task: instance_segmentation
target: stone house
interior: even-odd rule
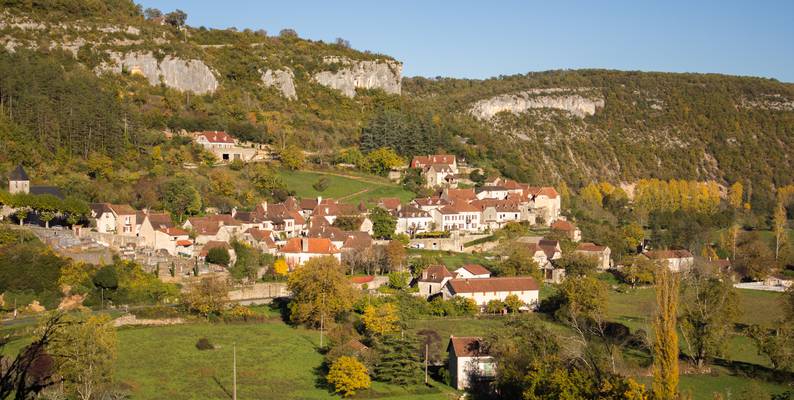
[[[538,302],[539,298],[539,285],[534,278],[526,276],[521,276],[517,277],[493,277],[477,279],[462,279],[458,278],[448,280],[442,288],[443,298],[450,299],[454,297],[461,297],[472,299],[482,311],[490,300],[495,300],[504,301],[507,296],[511,295],[515,295],[525,304],[524,309],[528,310],[533,309]]]
[[[331,256],[341,262],[341,252],[328,238],[290,238],[287,242],[277,253],[284,258],[291,270],[313,258]]]
[[[431,226],[433,222],[433,217],[426,211],[412,205],[401,206],[401,207],[392,213],[397,217],[395,233],[400,234],[407,234],[410,236],[419,233],[427,232],[431,230]]]
[[[481,265],[477,264],[467,264],[453,271],[457,274],[457,278],[468,279],[472,279],[491,278],[491,272],[487,269]]]
[[[434,210],[432,214],[436,229],[444,231],[453,231],[480,232],[483,228],[480,222],[481,213],[478,208],[463,201],[459,201],[447,206]]]
[[[570,240],[574,242],[579,242],[582,238],[582,234],[581,230],[572,223],[566,220],[559,219],[551,224],[550,228],[553,231],[559,232],[563,234]]]
[[[92,203],[90,206],[91,219],[95,224],[97,232],[104,233],[112,233],[123,236],[137,236],[137,211],[128,205],[113,204],[107,203]]]
[[[425,269],[417,281],[418,293],[426,298],[441,293],[442,288],[447,282],[447,281],[456,277],[456,274],[452,273],[443,265],[432,265]]]
[[[694,257],[690,251],[683,249],[685,250],[665,250],[647,251],[641,254],[648,259],[653,261],[659,265],[668,267],[673,272],[685,272],[691,269],[694,264]]]
[[[593,243],[586,242],[584,243],[580,243],[575,250],[574,253],[592,257],[597,260],[599,270],[608,270],[611,266],[611,251],[610,247],[597,245]]]
[[[227,163],[235,160],[246,161],[250,161],[256,155],[256,150],[252,148],[246,148],[239,146],[237,141],[225,132],[219,131],[209,131],[195,134],[195,139],[196,143],[202,146],[208,151],[215,155],[218,160],[223,163]]]
[[[449,370],[452,386],[459,390],[464,390],[470,387],[470,385],[476,381],[484,381],[493,380],[495,376],[496,363],[494,358],[490,355],[485,344],[481,338],[475,337],[459,337],[451,336],[447,349],[449,364]]]

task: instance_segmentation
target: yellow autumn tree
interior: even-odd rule
[[[654,334],[653,382],[652,387],[655,400],[673,400],[677,398],[678,392],[679,370],[678,360],[679,352],[677,329],[677,315],[679,284],[678,276],[666,267],[657,268],[655,279],[656,285],[656,299],[657,309],[653,324]]]
[[[340,356],[332,365],[326,378],[327,382],[333,386],[335,392],[340,394],[344,397],[349,397],[355,395],[356,391],[370,387],[371,381],[366,367],[354,357],[346,356]]]
[[[279,258],[274,262],[273,266],[273,270],[276,275],[282,277],[287,276],[288,272],[288,266],[286,262],[283,258]]]
[[[376,307],[370,305],[366,307],[362,316],[362,321],[367,331],[368,331],[375,335],[380,336],[399,331],[399,317],[397,313],[397,309],[395,305],[391,303],[386,303]]]
[[[733,208],[738,210],[742,208],[743,204],[744,189],[741,182],[736,182],[730,186],[728,193],[728,204]]]
[[[598,185],[592,183],[583,188],[580,194],[581,197],[584,202],[593,206],[601,206],[603,203],[603,196],[598,186]]]
[[[775,247],[775,259],[777,260],[779,257],[780,250],[785,242],[787,236],[787,232],[786,228],[787,222],[786,210],[782,203],[779,203],[776,208],[773,218],[774,225]]]

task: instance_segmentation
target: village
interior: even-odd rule
[[[277,203],[264,199],[252,210],[217,213],[210,209],[179,221],[166,211],[133,208],[129,204],[90,203],[85,225],[51,226],[41,210],[29,209],[25,213],[6,205],[2,214],[6,220],[16,219],[20,227],[30,229],[48,243],[76,259],[99,262],[107,259],[95,256],[97,252],[137,262],[164,282],[179,283],[184,292],[204,278],[230,279],[229,268],[236,263],[235,245],[241,243],[273,258],[274,264],[261,268],[229,290],[231,300],[245,304],[262,304],[290,295],[284,281],[267,280],[278,274],[286,277],[314,259],[331,257],[344,266],[365,263],[376,248],[391,250],[396,247],[403,258],[386,271],[381,267],[348,277],[351,288],[388,297],[395,273],[403,274],[413,296],[431,301],[436,298],[469,301],[478,313],[532,312],[538,307],[543,284],[561,284],[566,278],[566,267],[557,264],[567,255],[584,258],[600,272],[622,267],[613,264],[610,247],[598,243],[582,242],[582,232],[563,212],[560,193],[553,187],[536,187],[500,177],[489,177],[475,188],[467,178],[470,167],[463,168],[455,155],[438,154],[414,157],[408,167],[419,171],[432,196],[415,198],[405,203],[396,197],[378,198],[371,205],[340,202],[331,198],[290,198]],[[535,274],[494,275],[487,267],[476,263],[451,266],[438,263],[424,266],[422,270],[410,269],[404,255],[407,250],[417,257],[421,254],[467,254],[482,257],[499,244],[493,233],[518,225],[540,234],[519,236],[514,240],[538,268]],[[453,387],[462,390],[469,387],[469,379],[487,379],[493,376],[495,366],[479,336],[460,336],[453,333],[449,339],[449,369]],[[202,132],[191,135],[194,141],[217,157],[219,169],[238,159],[247,162],[274,162],[259,151],[240,145],[226,132]],[[654,250],[640,248],[640,256],[673,272],[687,272],[694,264],[695,257],[687,250]],[[30,177],[21,165],[9,173],[8,192],[12,195],[54,196],[63,200],[64,194],[58,188],[32,185]],[[730,270],[730,260],[709,261],[723,270]],[[561,239],[569,244],[564,255]],[[280,262],[287,270],[274,271]],[[489,255],[492,262],[501,262],[497,256]],[[389,175],[405,173],[404,167]]]

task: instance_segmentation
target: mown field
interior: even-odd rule
[[[289,326],[279,321],[251,324],[221,324],[197,323],[164,327],[128,328],[118,330],[119,345],[115,373],[116,381],[130,390],[134,399],[201,399],[230,397],[232,381],[232,352],[236,343],[238,379],[238,397],[242,399],[268,398],[273,399],[324,399],[337,398],[325,386],[318,372],[324,358],[317,350],[319,339],[318,332]],[[403,387],[374,382],[372,388],[359,394],[356,398],[403,399],[449,399],[452,391],[438,384],[428,388],[422,385]],[[194,346],[199,338],[207,338],[217,349],[200,351]]]
[[[357,204],[362,201],[371,204],[383,197],[397,197],[406,203],[415,197],[413,193],[403,189],[400,185],[394,183],[385,178],[371,175],[352,174],[346,173],[302,170],[294,171],[282,169],[277,172],[289,190],[295,191],[297,197],[306,198],[313,198],[319,196],[341,200],[346,203]],[[328,184],[326,189],[322,191],[317,190],[312,186],[323,177],[327,178]]]

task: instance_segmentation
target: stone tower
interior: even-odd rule
[[[9,191],[11,194],[22,193],[28,194],[30,191],[30,181],[28,176],[26,172],[22,166],[18,165],[9,175]]]

